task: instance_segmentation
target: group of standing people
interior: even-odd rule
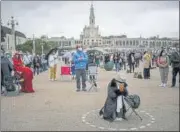
[[[23,60],[23,62],[25,65],[26,66],[33,69],[33,72],[35,76],[36,74],[39,75],[39,73],[47,70],[47,60],[45,59],[45,55],[41,55],[41,56],[37,54],[38,55],[34,55],[34,56],[29,53],[25,53],[22,58]]]
[[[172,69],[172,83],[171,87],[175,87],[176,83],[176,77],[179,72],[180,75],[180,59],[179,48],[175,48],[177,49],[173,51],[169,57],[168,53],[167,50],[166,50],[162,48],[162,49],[157,57],[153,60],[153,54],[149,51],[145,51],[143,57],[143,62],[144,70],[143,75],[144,73],[144,79],[150,79],[150,73],[151,65],[153,64],[152,61],[155,62],[156,62],[156,66],[160,68],[159,69],[161,80],[161,84],[158,86],[162,87],[166,87],[167,85],[168,78],[169,72],[169,67],[171,63]],[[180,79],[179,82],[180,84]]]
[[[137,56],[136,53],[132,52],[131,52],[127,54],[124,52],[121,52],[113,54],[113,59],[115,66],[116,72],[120,72],[119,71],[124,69],[125,71],[127,68],[127,64],[128,64],[130,72],[130,73],[133,72],[134,72],[135,68],[135,67],[139,67],[140,60],[141,58],[141,54]]]

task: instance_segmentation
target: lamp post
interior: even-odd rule
[[[7,24],[8,26],[11,25],[11,33],[12,37],[11,35],[12,39],[11,51],[15,51],[16,49],[15,35],[15,26],[19,24],[18,23],[14,18],[12,15],[10,20],[9,20]],[[9,49],[10,48],[6,49],[9,50]]]
[[[33,53],[35,56],[35,49],[36,51],[35,46],[35,38],[33,33]]]

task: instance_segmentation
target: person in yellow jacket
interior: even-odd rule
[[[148,77],[150,65],[151,58],[149,53],[146,51],[144,53],[143,60],[144,72],[143,70],[144,78],[144,79],[148,79]]]

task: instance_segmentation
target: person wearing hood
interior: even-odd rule
[[[88,58],[86,53],[83,51],[82,46],[78,45],[77,45],[76,49],[78,50],[74,53],[73,57],[73,61],[75,65],[76,81],[76,86],[77,90],[75,91],[79,92],[80,90],[80,85],[81,87],[80,82],[80,78],[83,78],[81,79],[82,81],[82,90],[85,91],[86,91],[86,67],[88,62]]]
[[[127,91],[128,84],[126,82],[126,78],[124,73],[121,73],[117,75],[116,79],[114,78],[112,79],[108,85],[108,94],[104,107],[99,111],[100,117],[102,114],[104,119],[109,121],[120,120],[125,119],[126,107],[127,104],[126,103],[124,100],[124,97],[128,96],[128,89]]]

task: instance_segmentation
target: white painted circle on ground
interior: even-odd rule
[[[109,127],[105,126],[107,127],[101,126],[103,125],[98,125],[95,123],[94,123],[87,121],[87,117],[90,115],[96,115],[97,117],[97,114],[99,119],[101,118],[101,119],[105,124],[105,121],[107,125],[107,122],[109,126],[113,124],[114,123],[108,123],[110,122],[106,121],[100,117],[98,114],[98,113],[100,109],[96,109],[98,110],[93,110],[89,112],[88,112],[82,116],[82,122],[91,127],[100,129],[101,130],[117,131],[135,131],[139,129],[140,129],[140,130],[150,126],[154,123],[155,123],[155,119],[154,116],[153,116],[149,113],[145,111],[141,110],[142,111],[137,111],[136,109],[136,111],[143,114],[145,116],[149,117],[149,121],[145,123],[138,126],[134,126],[129,128],[130,127],[125,128]],[[122,120],[121,123],[123,123]],[[116,122],[118,121],[113,121]],[[136,118],[138,118],[137,116]],[[130,124],[129,122],[128,124]]]

